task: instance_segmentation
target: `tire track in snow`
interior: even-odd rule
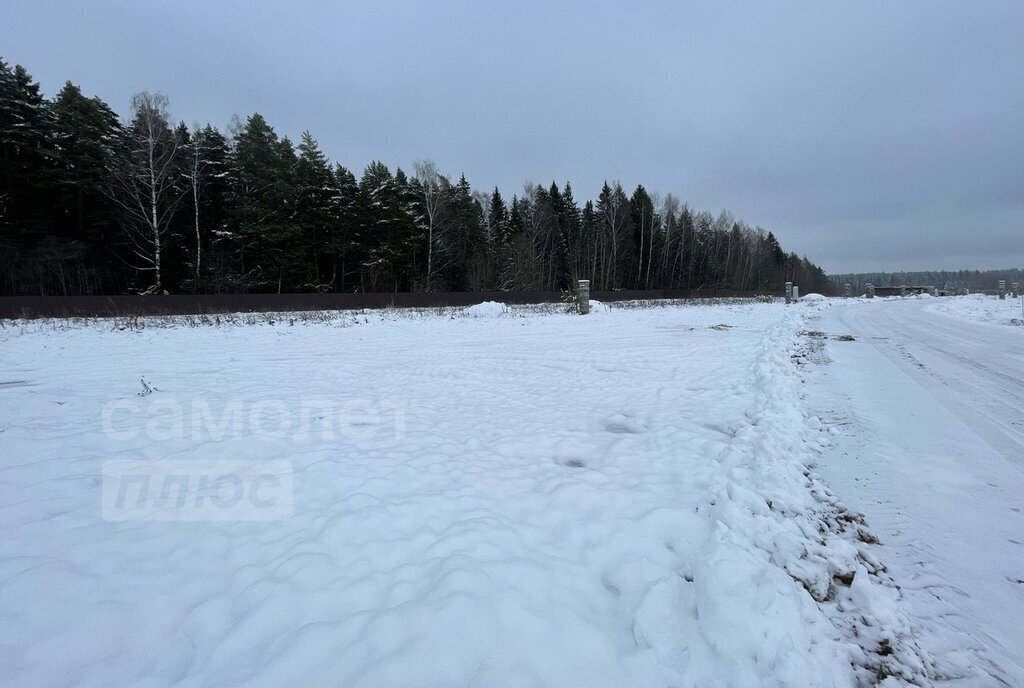
[[[853,333],[859,342],[830,344],[836,364],[821,370],[810,391],[814,402],[828,412],[828,423],[840,418],[835,445],[824,453],[821,468],[831,484],[881,529],[884,551],[924,633],[923,641],[936,657],[951,685],[982,686],[1019,685],[1024,678],[1018,630],[1012,630],[1024,609],[1020,587],[1011,581],[1024,567],[1024,556],[1012,538],[1022,527],[1019,505],[1023,481],[1018,456],[1013,452],[1014,434],[992,419],[991,413],[1014,413],[1016,396],[1002,396],[993,403],[991,393],[1024,368],[1014,367],[1015,349],[999,350],[991,357],[1011,367],[991,373],[984,366],[964,365],[967,350],[984,358],[995,343],[1016,334],[960,322],[956,332],[948,332],[955,320],[918,313],[922,304],[904,302],[866,304],[824,312],[825,326]],[[980,399],[979,410],[969,409]],[[907,357],[921,360],[908,365]]]

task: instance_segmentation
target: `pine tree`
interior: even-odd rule
[[[53,114],[38,85],[20,64],[12,69],[0,59],[0,267],[6,280],[2,288],[12,294],[24,290],[36,293],[48,293],[57,288],[42,257],[25,255],[50,232],[54,219],[55,200],[54,177],[56,169]]]
[[[568,283],[563,286],[575,288],[577,279],[589,279],[586,270],[584,259],[581,214],[573,195],[571,184],[567,180],[561,195],[562,201],[561,205],[560,220],[562,231],[563,251],[565,255],[565,273],[564,278]]]
[[[505,290],[532,289],[537,287],[539,268],[535,247],[526,230],[523,207],[527,202],[513,196],[509,213],[509,237],[502,261],[499,267],[499,288]]]
[[[280,292],[291,285],[299,234],[292,220],[293,207],[295,155],[288,139],[280,139],[263,117],[257,113],[249,117],[236,138],[231,163],[231,178],[229,194],[229,225],[236,248],[241,269],[241,282],[250,289]]]
[[[469,289],[557,289],[583,276],[596,288],[721,287],[778,291],[788,278],[821,292],[831,288],[824,272],[805,257],[783,251],[773,233],[721,214],[697,213],[667,194],[662,202],[640,184],[629,198],[618,183],[605,183],[595,203],[588,200],[580,211],[569,182],[544,187],[530,183],[507,205],[498,188],[488,194],[474,192],[464,175],[454,185],[429,162],[417,164],[415,178],[375,160],[359,180],[343,166],[333,167],[307,131],[297,149],[258,114],[230,125],[232,143],[211,126],[192,131],[169,120],[166,97],[144,93],[135,97],[131,120],[121,124],[107,105],[67,82],[51,104],[24,68],[0,62],[0,294],[105,293],[134,289],[239,291]],[[915,279],[983,285],[995,276],[967,273],[912,273]],[[877,275],[876,283],[908,276]]]
[[[124,287],[112,277],[116,270],[109,247],[113,244],[114,208],[103,192],[119,130],[117,118],[107,105],[98,99],[85,98],[77,87],[68,81],[50,106],[52,131],[50,142],[52,156],[45,164],[45,176],[39,179],[42,196],[32,202],[49,204],[46,226],[33,241],[34,245],[27,257],[27,262],[48,266],[56,282],[50,289],[61,294],[109,293]]]
[[[121,130],[116,114],[101,99],[85,97],[77,86],[68,81],[54,100],[52,108],[55,117],[56,145],[59,154],[60,168],[58,175],[60,228],[61,235],[89,244],[101,244],[111,222],[111,210],[109,200],[102,192]]]
[[[449,239],[453,253],[447,276],[449,288],[456,291],[479,289],[482,282],[486,279],[487,241],[483,223],[483,210],[474,197],[470,185],[463,174],[456,185],[452,187],[450,207],[451,217],[451,226]]]
[[[367,216],[367,249],[362,261],[362,283],[364,291],[388,291],[393,282],[394,257],[393,248],[393,222],[396,211],[395,185],[394,178],[386,165],[378,161],[372,161],[365,169],[359,183],[359,187],[366,202]]]
[[[307,284],[312,290],[325,291],[334,288],[333,249],[335,241],[333,235],[337,228],[340,198],[338,186],[330,165],[315,140],[308,131],[303,133],[295,176],[296,188],[295,221],[300,233],[300,243],[306,258],[305,262],[308,267]]]
[[[419,200],[422,196],[415,182],[409,179],[400,166],[395,172],[395,234],[393,239],[395,248],[395,264],[398,275],[396,282],[396,290],[410,291],[414,289],[421,272],[417,261],[422,247],[421,235],[417,222],[419,211]]]
[[[506,245],[510,236],[508,210],[498,188],[495,187],[490,197],[490,204],[488,214],[488,231],[491,241],[497,245]]]
[[[383,163],[375,161],[366,168],[360,182],[360,189],[365,200],[368,216],[368,249],[362,263],[364,288],[371,290],[394,291],[412,288],[413,259],[419,239],[415,221],[415,201],[411,196],[411,185],[400,167],[393,176]]]
[[[543,286],[544,290],[556,290],[564,287],[567,280],[567,259],[564,222],[565,211],[562,195],[556,183],[552,181],[550,188],[546,191],[538,187],[535,203],[535,215],[539,239],[538,250],[545,259],[545,277]]]
[[[367,251],[368,237],[367,233],[368,217],[367,203],[353,173],[339,164],[334,171],[338,189],[338,230],[334,235],[334,242],[332,252],[336,277],[336,289],[343,292],[358,286],[358,276],[355,280],[349,281],[349,273],[360,266]]]

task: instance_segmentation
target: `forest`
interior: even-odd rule
[[[339,164],[332,164],[308,131],[296,142],[278,133],[259,113],[236,119],[223,131],[211,125],[190,127],[172,117],[167,96],[143,91],[132,98],[130,116],[123,122],[109,105],[69,82],[50,100],[25,68],[0,61],[0,295],[44,295],[532,290],[567,290],[578,279],[591,279],[591,289],[718,288],[779,293],[788,279],[800,285],[803,293],[832,291],[824,271],[804,257],[785,252],[772,232],[747,224],[730,213],[697,210],[671,193],[657,194],[638,184],[630,193],[617,181],[606,181],[594,200],[577,201],[571,183],[527,184],[517,193],[475,190],[464,176],[445,175],[432,160],[416,162],[409,172],[372,160],[359,175]]]
[[[966,290],[972,292],[997,290],[999,281],[1004,280],[1008,287],[1014,283],[1024,283],[1024,269],[982,270],[977,270],[894,272],[858,273],[831,275],[834,293],[843,293],[846,284],[850,284],[853,295],[864,294],[867,283],[879,286],[924,285],[952,291]]]

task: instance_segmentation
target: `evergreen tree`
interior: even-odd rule
[[[116,114],[101,99],[85,97],[77,86],[68,81],[58,94],[52,105],[56,134],[55,139],[60,164],[57,178],[60,225],[59,235],[90,245],[102,244],[112,224],[112,209],[109,199],[102,191],[109,173],[113,155],[121,132]]]
[[[483,210],[473,196],[472,189],[463,174],[451,192],[449,241],[452,247],[452,256],[447,273],[447,282],[450,289],[457,291],[480,288],[481,282],[486,280],[487,242],[483,224]]]
[[[564,279],[567,283],[560,286],[573,288],[578,280],[584,276],[586,268],[580,210],[573,196],[571,185],[567,180],[561,194],[560,221],[562,232],[563,251],[565,258]]]
[[[369,240],[367,230],[369,214],[365,197],[353,173],[339,164],[334,172],[338,190],[338,230],[334,235],[334,243],[332,250],[336,280],[336,289],[343,292],[360,287],[359,269],[367,252]],[[350,273],[354,273],[354,278],[349,278]]]
[[[420,214],[420,201],[422,194],[417,182],[408,178],[402,168],[397,168],[395,174],[395,264],[398,275],[396,282],[396,290],[412,291],[416,287],[421,270],[418,260],[422,250],[422,235],[419,229],[418,218]]]
[[[308,131],[303,133],[295,177],[295,222],[300,233],[300,244],[305,255],[308,268],[306,283],[309,289],[319,291],[333,290],[334,270],[333,253],[339,214],[340,194],[332,169],[316,141]]]
[[[189,291],[200,292],[210,288],[218,292],[231,285],[229,275],[234,272],[230,266],[230,254],[222,246],[225,204],[228,185],[228,162],[230,151],[225,137],[215,128],[208,124],[203,129],[197,128],[190,134],[184,152],[184,177],[187,189],[186,202],[188,207],[189,229],[182,234],[190,237],[190,241],[183,242],[187,247],[189,273],[183,284]]]
[[[488,231],[490,239],[494,244],[500,245],[507,244],[509,237],[509,227],[508,210],[498,188],[495,187],[490,197],[490,203],[487,215],[488,221]]]
[[[52,104],[54,164],[48,175],[46,196],[50,199],[52,218],[45,237],[39,240],[28,259],[51,267],[58,282],[57,293],[66,294],[108,293],[124,289],[124,284],[115,278],[119,268],[114,262],[113,249],[119,242],[115,234],[115,208],[103,191],[109,175],[113,152],[120,133],[120,125],[114,112],[98,98],[86,98],[77,86],[67,82]]]
[[[394,179],[387,166],[378,161],[373,161],[365,169],[359,183],[360,190],[366,203],[367,216],[366,239],[366,250],[361,264],[362,272],[361,283],[364,291],[388,291],[392,283],[394,258],[392,240],[393,229],[392,224],[395,213],[395,190]]]
[[[639,289],[649,288],[649,274],[653,251],[653,238],[655,233],[656,221],[653,201],[642,185],[638,185],[635,190],[630,200],[630,208],[633,231],[633,242],[637,249],[634,288]]]
[[[4,288],[13,294],[25,289],[41,293],[53,293],[56,285],[41,257],[28,254],[49,232],[54,219],[55,194],[53,177],[56,170],[53,114],[38,85],[20,64],[12,69],[0,59],[0,263],[5,279]]]
[[[230,166],[231,174],[228,196],[230,237],[236,249],[241,272],[239,281],[243,287],[260,291],[275,291],[279,293],[291,285],[299,234],[292,221],[295,155],[287,139],[281,140],[262,116],[257,113],[249,117],[236,138]]]
[[[509,218],[509,238],[502,262],[499,266],[499,288],[508,290],[529,289],[536,288],[538,279],[539,267],[534,245],[527,233],[523,210],[526,201],[514,196],[510,205]]]
[[[417,237],[413,202],[410,196],[410,186],[405,174],[399,168],[394,177],[383,163],[374,160],[365,170],[359,185],[366,202],[368,217],[367,235],[368,239],[367,250],[362,261],[364,290],[373,291],[396,291],[411,288],[412,256],[415,252]]]
[[[790,279],[818,292],[830,289],[825,273],[805,257],[783,251],[774,234],[722,213],[696,212],[668,193],[662,201],[639,184],[630,198],[619,183],[605,183],[596,200],[579,207],[571,186],[525,184],[523,195],[506,204],[499,188],[488,194],[474,191],[464,175],[454,185],[430,162],[418,163],[411,179],[399,167],[393,175],[381,161],[370,163],[360,180],[343,166],[333,167],[308,131],[297,149],[258,114],[230,124],[231,141],[211,126],[193,130],[169,120],[166,97],[144,93],[133,98],[132,117],[122,125],[107,105],[68,82],[50,104],[24,68],[0,62],[0,293],[68,294],[179,290],[208,291],[560,289],[586,277],[598,289],[686,287],[777,291]],[[941,280],[944,285],[982,285],[1001,277],[1013,282],[1017,273],[914,273],[871,277],[878,285],[897,280]]]
[[[588,200],[585,204],[581,214],[581,261],[579,274],[588,276],[595,290],[606,288],[601,281],[603,273],[599,269],[601,254],[601,242],[599,232],[599,227],[595,208],[593,202]]]

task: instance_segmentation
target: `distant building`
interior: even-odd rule
[[[874,295],[879,297],[890,296],[905,296],[921,294],[929,294],[933,296],[945,295],[944,291],[941,293],[936,287],[928,285],[900,285],[896,286],[874,286]]]

